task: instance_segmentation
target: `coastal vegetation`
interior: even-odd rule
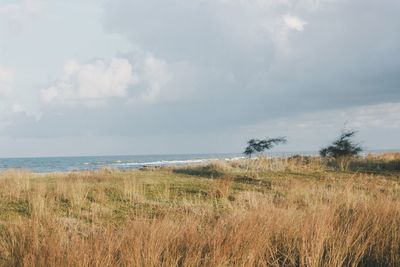
[[[0,174],[0,266],[400,266],[400,154],[392,153],[353,158],[345,171],[329,163],[326,158],[297,156],[282,158],[261,157],[250,159],[208,162],[203,164],[130,170],[103,169],[96,171],[38,174],[20,170],[5,171]]]
[[[320,155],[325,158],[333,158],[341,170],[345,170],[350,166],[348,166],[352,158],[362,152],[363,150],[360,144],[356,143],[352,140],[356,133],[356,131],[350,130],[352,131],[342,131],[338,139],[334,141],[331,145],[320,150]]]
[[[269,137],[266,138],[261,140],[257,139],[251,139],[246,143],[248,144],[246,148],[245,149],[244,154],[250,158],[253,154],[257,153],[261,153],[272,148],[276,145],[282,143],[284,144],[288,142],[287,141],[286,137],[268,138]]]

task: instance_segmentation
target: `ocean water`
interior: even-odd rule
[[[73,157],[47,157],[25,158],[0,158],[0,171],[11,169],[23,169],[38,173],[75,171],[86,170],[94,170],[107,167],[122,169],[137,169],[146,166],[156,166],[179,165],[194,163],[200,163],[216,159],[234,159],[243,158],[243,154],[237,153],[227,153],[223,154],[198,154],[176,155],[145,155],[123,156],[95,156]],[[274,157],[291,156],[297,154],[311,156],[318,155],[317,151],[301,152],[274,152],[270,151],[266,155]],[[374,153],[378,153],[396,151],[400,150],[371,150],[363,153],[364,156],[370,152]]]
[[[145,166],[155,166],[178,165],[194,163],[199,163],[215,159],[233,159],[244,156],[241,154],[193,154],[189,155],[169,155],[117,156],[95,156],[73,157],[48,157],[26,158],[0,158],[0,172],[9,169],[23,169],[38,173],[75,171],[84,170],[94,170],[107,167],[122,169],[136,169]]]

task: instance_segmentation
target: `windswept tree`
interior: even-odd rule
[[[352,139],[355,135],[356,131],[353,130],[349,131],[343,131],[337,140],[336,140],[329,146],[321,149],[320,152],[321,157],[329,157],[335,159],[338,165],[341,170],[346,170],[348,167],[351,158],[359,154],[363,150],[360,144],[353,142]]]
[[[250,159],[253,153],[260,153],[266,150],[268,150],[272,148],[276,145],[282,143],[286,143],[287,141],[286,137],[268,138],[262,139],[263,140],[257,139],[251,139],[246,143],[248,144],[244,152],[245,155],[249,156]]]

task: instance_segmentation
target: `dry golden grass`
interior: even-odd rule
[[[400,160],[400,153],[398,152],[387,152],[383,153],[371,153],[367,155],[367,159],[370,160],[378,159],[379,160],[384,160],[389,161]]]
[[[40,175],[22,171],[8,171],[0,174],[0,265],[5,266],[400,266],[400,172],[392,171],[389,178],[386,173],[344,172],[326,171],[318,158],[264,159],[249,161],[219,162],[203,165],[136,171],[103,170],[90,172],[67,173]]]

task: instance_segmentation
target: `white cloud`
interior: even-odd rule
[[[41,89],[41,99],[43,103],[48,104],[54,103],[63,104],[83,104],[89,106],[104,104],[109,98],[124,98],[131,103],[139,103],[137,102],[152,103],[167,100],[173,98],[169,96],[170,92],[167,90],[163,90],[172,78],[172,73],[168,70],[168,66],[166,62],[153,56],[152,54],[140,53],[130,59],[122,58],[114,58],[109,61],[100,60],[90,63],[82,64],[74,60],[65,61],[62,77],[53,84],[45,88]]]
[[[288,14],[283,17],[285,23],[288,28],[299,31],[303,31],[306,24],[307,23],[299,18],[299,17]]]
[[[42,89],[41,92],[41,97],[42,101],[48,103],[52,101],[57,98],[59,94],[58,89],[57,87],[48,87],[50,88]]]
[[[4,44],[7,44],[10,37],[20,36],[24,32],[28,29],[32,29],[35,22],[39,20],[45,16],[46,3],[49,0],[15,0],[11,1],[0,1],[0,37],[4,40]],[[14,41],[11,38],[10,42]]]
[[[39,15],[44,8],[45,4],[45,0],[23,0],[19,1],[9,3],[0,4],[0,14],[1,16],[9,19],[13,22],[19,24],[26,22],[26,20],[32,17]]]
[[[10,93],[11,89],[11,86],[14,80],[14,74],[13,70],[9,69],[10,68],[2,67],[0,65],[0,94],[6,94]]]
[[[171,75],[167,69],[167,65],[165,62],[158,59],[150,55],[145,58],[143,69],[144,71],[144,79],[148,81],[147,89],[142,95],[142,99],[148,102],[154,102],[161,92],[161,90],[171,79]]]
[[[54,102],[69,103],[73,104],[82,101],[86,104],[100,103],[107,98],[120,97],[126,96],[129,86],[136,83],[136,79],[131,65],[127,59],[114,58],[109,62],[98,60],[92,63],[82,64],[74,60],[68,61],[64,64],[64,70],[63,77],[53,85],[41,90],[41,98],[43,102],[48,103]]]
[[[362,131],[368,129],[400,129],[400,102],[395,103],[386,103],[370,105],[366,105],[338,110],[331,110],[299,114],[294,116],[269,120],[250,126],[245,126],[253,132],[265,132],[267,128],[272,126],[280,131],[291,131],[295,133],[299,131],[305,131],[307,130],[316,131],[328,130],[334,133],[342,128],[356,129]]]
[[[366,105],[349,108],[342,110],[332,110],[302,115],[296,118],[297,122],[288,120],[288,124],[297,129],[304,128],[328,127],[335,128],[345,127],[359,129],[361,130],[371,128],[396,128],[400,129],[400,103],[381,103],[383,104]]]
[[[23,113],[28,116],[37,116],[33,112],[29,112],[24,106],[24,105],[19,102],[20,100],[17,93],[15,89],[14,79],[15,77],[14,70],[9,68],[0,66],[0,97],[1,95],[0,102],[0,118],[5,125],[7,119],[11,116],[16,113]]]
[[[341,117],[348,121],[349,126],[357,128],[396,128],[400,129],[400,103],[385,103],[376,105],[362,106],[357,108],[342,112]]]
[[[8,68],[0,66],[0,83],[10,83],[12,82],[14,78],[14,74],[12,70]]]
[[[26,111],[24,107],[20,104],[18,103],[14,103],[12,106],[12,112],[17,113],[26,113]]]

